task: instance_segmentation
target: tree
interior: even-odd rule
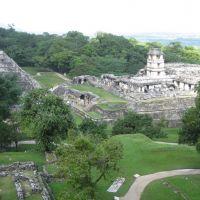
[[[21,91],[19,86],[17,83],[17,77],[11,74],[12,75],[0,75],[0,119],[5,119],[9,117],[10,115],[10,107],[18,102]]]
[[[10,120],[9,119],[11,116],[11,106],[12,106],[18,102],[21,90],[20,89],[18,83],[17,85],[17,80],[16,76],[12,75],[0,75],[0,147],[1,149],[7,147],[11,142],[15,140],[16,133],[13,128],[12,123],[9,123]]]
[[[182,118],[182,125],[181,129],[179,133],[179,143],[186,143],[191,145],[197,145],[198,141],[200,138],[200,84],[199,84],[196,89],[197,93],[197,96],[195,100],[195,107],[189,108],[184,114]]]
[[[62,138],[66,138],[67,133],[69,129],[74,127],[74,123],[72,115],[68,106],[64,103],[62,99],[52,94],[46,90],[42,89],[37,89],[32,91],[24,97],[22,106],[21,115],[21,123],[29,128],[32,132],[36,139],[39,146],[41,150],[50,151],[55,148],[55,143],[58,143]]]
[[[113,136],[114,135],[123,134],[129,134],[142,133],[151,138],[156,137],[162,137],[164,136],[161,130],[161,129],[164,124],[162,123],[153,123],[153,120],[151,116],[144,114],[138,114],[130,111],[126,114],[125,114],[123,118],[118,119],[114,124],[112,131]]]
[[[57,149],[58,162],[59,168],[59,172],[60,176],[65,177],[68,184],[69,185],[68,190],[65,194],[63,194],[65,198],[80,200],[83,199],[94,199],[95,195],[95,188],[98,183],[102,178],[106,178],[107,175],[110,171],[118,169],[117,165],[123,154],[123,148],[121,143],[116,140],[112,139],[102,141],[99,143],[95,143],[91,138],[87,136],[79,135],[65,145],[61,146]],[[69,198],[75,194],[79,194],[83,195],[88,197],[84,198],[76,196],[78,198]],[[94,178],[93,174],[94,169],[98,173]]]
[[[107,137],[106,132],[107,124],[105,123],[99,123],[87,118],[82,121],[82,122],[79,126],[80,131],[84,134],[90,134],[95,136],[97,135],[98,137],[106,139],[105,138]]]

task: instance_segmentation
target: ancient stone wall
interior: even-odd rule
[[[13,59],[12,59],[8,56],[2,51],[0,51],[0,74],[14,74],[18,77],[18,81],[21,86],[23,91],[28,91],[35,88],[39,88],[40,87],[39,83],[35,80],[28,74],[24,71],[15,63]]]
[[[8,165],[1,165],[0,168],[0,178],[8,176],[12,177],[16,190],[17,196],[19,200],[23,200],[30,196],[32,194],[38,193],[43,200],[49,200],[53,199],[50,196],[48,191],[45,186],[40,174],[37,172],[37,168],[35,164],[32,162],[15,162],[15,163]],[[24,186],[25,182],[27,186],[25,188]]]
[[[61,84],[51,90],[54,94],[63,98],[65,102],[73,106],[84,106],[86,110],[88,108],[89,108],[94,105],[95,105],[97,101],[99,98],[98,96],[90,92],[81,92],[77,90],[69,88],[68,85],[62,84]]]
[[[194,100],[196,96],[195,88],[200,80],[200,65],[194,65],[179,63],[166,64],[166,77],[155,78],[144,76],[141,69],[141,72],[135,76],[115,76],[112,74],[105,74],[98,78],[91,77],[91,79],[88,75],[84,82],[79,79],[84,79],[84,76],[76,77],[76,84],[83,83],[91,84],[97,87],[101,87],[108,91],[120,96],[128,100],[129,102],[129,108],[139,113],[145,113],[149,114],[156,120],[163,118],[167,119],[170,123],[170,126],[175,126],[181,123],[181,119],[183,114],[189,107],[194,106]]]

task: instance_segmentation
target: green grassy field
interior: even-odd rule
[[[123,143],[124,147],[124,155],[123,159],[119,163],[120,167],[120,171],[111,174],[107,180],[101,180],[98,185],[97,190],[97,200],[109,200],[113,199],[113,196],[123,196],[127,191],[133,181],[133,175],[137,173],[141,175],[167,170],[186,168],[200,168],[200,156],[196,151],[194,147],[184,145],[172,146],[174,145],[157,144],[148,138],[143,135],[139,134],[133,135],[123,135],[115,136],[115,138]],[[125,177],[126,179],[125,184],[121,187],[117,193],[113,194],[106,192],[108,188],[117,177]],[[56,183],[56,182],[50,185],[55,195],[58,195],[59,191],[62,191],[62,188],[66,187],[66,183]]]
[[[81,85],[72,85],[71,88],[81,91],[85,91],[89,92],[88,91],[93,93],[97,95],[101,98],[109,102],[119,102],[126,103],[126,100],[123,99],[117,96],[112,94],[113,93],[108,92],[101,88],[94,87],[90,85],[83,84]]]
[[[168,200],[180,200],[184,199],[193,200],[199,200],[200,198],[200,175],[192,175],[190,176],[177,176],[163,179],[156,181],[155,181],[148,185],[143,194],[141,200]]]
[[[33,67],[22,67],[23,70],[33,76],[34,76],[39,72],[41,72],[41,68]]]
[[[12,180],[12,177],[8,176],[6,177],[0,177],[0,200],[17,200],[17,196],[16,191],[14,184]]]
[[[41,76],[34,76],[35,79],[40,83],[42,87],[47,88],[51,88],[57,85],[65,82],[65,80],[64,80],[58,76],[55,72],[40,72]]]
[[[64,80],[58,76],[55,72],[51,72],[45,71],[47,72],[41,72],[41,69],[36,68],[32,67],[23,67],[22,69],[26,71],[28,73],[32,75],[34,79],[35,79],[40,83],[42,87],[47,88],[48,88],[48,89],[53,87],[57,85],[65,82],[65,80]],[[40,74],[40,76],[37,75],[38,71]]]
[[[178,133],[180,129],[178,128],[163,128],[164,133],[168,134],[167,135],[167,137],[161,138],[155,138],[154,140],[158,141],[167,142],[174,143],[178,143]]]
[[[45,163],[45,159],[44,154],[39,152],[35,150],[35,145],[20,145],[18,151],[15,151],[15,148],[8,150],[10,151],[5,152],[1,152],[0,155],[0,164],[8,164],[19,161],[33,161],[39,166],[40,170]]]

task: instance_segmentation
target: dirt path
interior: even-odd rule
[[[180,175],[191,175],[200,174],[200,169],[181,169],[179,170],[165,171],[152,174],[141,176],[137,178],[129,189],[129,190],[125,196],[121,198],[119,199],[121,200],[140,200],[142,193],[147,185],[153,181],[156,180],[164,178],[169,177]]]

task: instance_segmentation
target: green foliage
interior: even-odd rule
[[[198,112],[196,108],[189,108],[185,113],[183,117],[182,118],[182,127],[179,133],[179,143],[195,144],[197,141],[199,137],[199,132],[200,130],[198,122]]]
[[[113,135],[124,134],[129,134],[142,133],[151,138],[156,137],[162,137],[163,135],[161,128],[163,127],[163,123],[153,124],[153,118],[148,115],[139,114],[132,112],[128,112],[124,117],[117,120],[114,124],[112,132]]]
[[[107,137],[106,132],[107,124],[105,123],[99,123],[87,118],[85,118],[79,126],[80,131],[84,134],[89,134],[94,136],[96,135],[101,138],[105,138]]]
[[[74,127],[74,123],[73,118],[68,106],[63,102],[63,100],[47,91],[43,89],[37,89],[32,91],[24,97],[23,102],[21,113],[21,123],[29,128],[32,132],[36,139],[41,150],[50,151],[55,148],[55,143],[59,142],[60,138],[65,138],[69,129]]]
[[[31,34],[23,32],[17,32],[12,27],[8,29],[0,28],[0,49],[4,50],[7,54],[11,57],[21,66],[32,66],[42,68],[49,68],[61,73],[69,73],[70,76],[74,76],[86,74],[95,75],[99,75],[103,73],[113,73],[117,75],[126,74],[135,74],[140,69],[144,67],[146,63],[146,56],[147,52],[150,47],[159,47],[163,49],[167,62],[175,62],[200,63],[200,50],[193,47],[185,47],[177,42],[173,42],[165,47],[162,44],[154,42],[145,44],[141,44],[134,39],[128,39],[122,36],[118,36],[106,33],[98,33],[95,38],[90,38],[77,31],[71,31],[60,36],[59,35],[44,33],[40,35]]]
[[[192,168],[200,168],[200,157],[193,146],[183,145],[178,145],[158,144],[142,134],[130,134],[126,135],[119,135],[112,137],[117,140],[123,144],[123,158],[119,162],[119,171],[114,171],[109,174],[106,179],[102,179],[98,182],[96,192],[96,200],[111,200],[115,196],[121,197],[124,196],[132,184],[133,182],[133,174],[138,174],[143,175],[153,173],[160,171],[167,171],[176,169],[185,168],[191,169]],[[117,193],[113,193],[105,192],[112,183],[118,177],[123,177],[127,180],[118,191]],[[58,182],[58,181],[50,184],[52,190],[56,197],[60,192],[65,191],[68,186],[65,181],[63,182]],[[93,176],[96,178],[99,176],[94,172]],[[196,189],[200,189],[197,186]]]
[[[64,197],[60,199],[65,199],[71,197],[74,193],[79,194],[80,192],[81,196],[75,195],[72,199],[82,200],[82,195],[88,197],[83,199],[94,199],[95,195],[95,189],[97,184],[101,179],[106,177],[110,171],[117,170],[117,165],[119,161],[122,157],[122,153],[123,149],[121,143],[113,139],[105,140],[98,143],[94,142],[92,139],[87,136],[81,136],[76,137],[72,140],[69,140],[68,144],[63,145],[58,147],[57,152],[59,168],[59,172],[60,176],[65,177],[68,184],[69,184],[68,191],[63,194]],[[98,174],[97,178],[92,175],[94,170]]]
[[[10,120],[7,119],[11,117],[10,115],[11,115],[10,109],[11,107],[12,106],[18,102],[20,93],[20,89],[16,81],[17,81],[16,77],[12,75],[0,75],[0,149],[7,147],[12,141],[16,141],[17,139],[17,133],[13,126],[13,122]]]
[[[192,145],[197,144],[198,140],[200,137],[200,99],[200,83],[196,89],[197,91],[197,96],[195,100],[195,107],[190,108],[187,110],[182,118],[182,127],[179,134],[179,142],[181,143],[194,144]]]
[[[197,145],[196,143],[196,148],[197,152],[199,152],[200,154],[200,141],[198,141]]]
[[[4,122],[2,121],[0,121],[0,148],[1,150],[9,145],[12,141],[12,130],[10,126]]]
[[[16,104],[19,99],[20,92],[21,92],[18,84],[17,83],[17,77],[11,74],[9,75],[0,75],[0,119],[6,119],[10,114],[10,106]]]

